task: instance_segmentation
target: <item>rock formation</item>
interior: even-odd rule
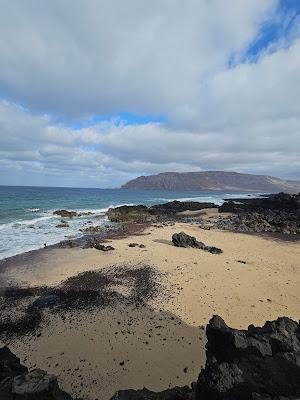
[[[228,327],[220,317],[214,316],[207,327],[207,359],[205,369],[200,373],[196,387],[196,400],[226,400],[279,399],[295,399],[300,398],[300,331],[299,324],[289,318],[283,317],[271,322],[267,321],[262,328],[257,328],[251,325],[247,330],[236,330]]]
[[[172,239],[174,246],[178,247],[182,247],[186,248],[190,247],[199,249],[207,251],[213,254],[219,254],[223,252],[222,250],[216,247],[212,246],[207,246],[202,242],[197,241],[195,237],[190,236],[183,232],[179,232],[181,233],[177,233],[173,234]]]
[[[210,321],[206,330],[208,341],[206,347],[207,360],[205,367],[200,373],[198,380],[189,387],[175,388],[157,393],[152,392],[146,389],[138,390],[124,390],[117,392],[111,400],[181,400],[185,399],[202,400],[299,400],[300,396],[300,327],[298,323],[288,318],[283,317],[271,322],[267,321],[263,327],[249,326],[248,330],[239,330],[228,327],[220,316],[214,316]]]
[[[59,388],[57,378],[39,369],[35,369],[29,372],[27,368],[20,364],[20,360],[5,346],[0,348],[0,399],[3,400],[72,400],[71,396]]]
[[[141,176],[128,182],[121,187],[125,189],[148,189],[171,190],[219,190],[273,192],[281,190],[292,192],[300,191],[300,182],[296,181],[289,181],[269,176],[220,171],[202,171],[200,172],[189,172],[183,173],[167,172],[149,176]]]
[[[285,234],[300,234],[300,194],[291,195],[284,193],[279,194],[271,195],[265,198],[247,199],[237,199],[237,201],[226,201],[219,209],[220,212],[229,212],[235,214],[221,220],[217,223],[218,228],[244,232],[279,232]]]
[[[190,210],[201,210],[207,208],[218,208],[214,203],[209,203],[193,202],[189,201],[185,202],[175,201],[166,203],[160,204],[149,207],[143,205],[129,206],[122,206],[114,208],[110,208],[107,212],[107,217],[113,222],[128,223],[149,223],[167,220],[177,217],[177,213],[180,212]]]

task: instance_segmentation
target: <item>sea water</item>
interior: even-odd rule
[[[188,191],[142,190],[82,188],[27,187],[0,186],[0,259],[43,247],[45,243],[49,245],[57,243],[68,238],[75,238],[84,234],[78,230],[86,226],[100,226],[109,223],[105,215],[109,207],[124,205],[130,205],[143,204],[148,206],[174,200],[188,201],[213,202],[220,205],[224,198],[246,197],[250,194],[236,192]],[[69,228],[56,228],[62,218],[52,213],[58,209],[62,209],[94,213],[90,215],[68,219]]]

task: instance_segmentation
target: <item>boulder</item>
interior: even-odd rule
[[[28,372],[28,369],[24,366],[20,364],[20,360],[10,351],[8,347],[4,346],[0,348],[0,399],[3,400],[72,400],[72,397],[68,394],[60,389],[56,377],[38,369]]]
[[[107,246],[104,245],[99,243],[96,243],[93,247],[98,250],[104,251],[108,251],[115,250],[115,248],[109,245]]]
[[[27,372],[27,368],[24,366],[20,364],[20,359],[13,354],[8,347],[4,346],[3,346],[1,347],[0,348],[0,381],[8,377],[13,377],[21,374],[25,372]]]
[[[172,239],[174,246],[178,247],[182,247],[186,248],[190,247],[204,250],[209,252],[213,254],[219,254],[223,252],[222,250],[216,247],[212,246],[207,246],[202,242],[197,241],[195,237],[190,236],[183,232],[179,232],[181,233],[177,233],[173,234]]]
[[[58,215],[64,218],[71,218],[77,216],[78,216],[77,212],[74,211],[70,211],[62,209],[63,210],[57,210],[53,212],[54,215]]]
[[[113,222],[128,223],[148,223],[157,221],[157,217],[151,211],[149,208],[143,205],[138,205],[134,206],[122,206],[114,208],[110,208],[106,214],[109,219]]]
[[[207,359],[205,369],[201,371],[196,387],[196,400],[223,400],[238,399],[245,400],[262,399],[297,398],[300,394],[300,333],[299,324],[289,318],[283,317],[271,322],[266,322],[264,326],[260,328],[249,326],[248,330],[238,330],[229,328],[219,316],[214,316],[209,323],[206,330],[208,341],[206,347]]]
[[[29,372],[13,378],[11,387],[12,399],[25,400],[72,400],[72,397],[68,394],[60,389],[58,384],[57,379],[54,375],[51,375],[44,371],[39,369],[34,370]]]

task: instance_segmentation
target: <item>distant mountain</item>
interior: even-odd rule
[[[184,173],[168,172],[147,176],[141,176],[128,182],[121,187],[125,189],[148,189],[171,190],[217,190],[240,191],[251,191],[274,192],[280,191],[291,192],[295,192],[300,191],[300,181],[294,181],[284,180],[270,176],[239,173],[234,172],[214,171],[208,171],[204,172],[188,172]]]

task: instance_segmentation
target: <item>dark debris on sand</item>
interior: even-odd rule
[[[4,289],[0,295],[0,338],[27,334],[38,330],[41,324],[46,322],[46,315],[50,312],[62,315],[69,310],[91,310],[96,307],[103,308],[108,306],[127,305],[138,307],[146,305],[147,301],[152,300],[163,294],[164,289],[159,281],[160,274],[152,267],[145,265],[132,266],[118,265],[101,270],[84,272],[69,278],[57,287],[11,288]],[[126,294],[117,288],[127,288]]]

